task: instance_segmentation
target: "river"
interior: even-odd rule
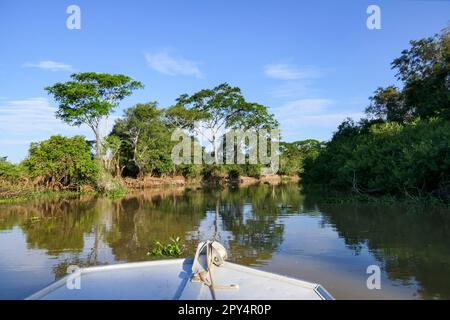
[[[85,196],[47,200],[36,200],[18,204],[0,204],[0,299],[22,299],[65,275],[68,265],[89,266],[156,259],[147,255],[156,240],[167,242],[170,236],[180,236],[185,247],[185,256],[192,256],[199,241],[212,238],[215,234],[229,250],[229,261],[321,284],[337,299],[450,299],[450,210],[446,208],[417,206],[402,204],[324,204],[312,197],[303,195],[296,184],[282,186],[263,186],[217,190],[153,189],[134,192],[119,200],[95,196]],[[379,266],[381,289],[369,289],[367,267]]]

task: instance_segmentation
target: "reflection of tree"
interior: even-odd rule
[[[106,239],[112,249],[116,259],[131,261],[137,261],[145,259],[147,251],[154,246],[154,240],[160,240],[163,242],[168,242],[170,236],[174,235],[183,237],[198,226],[200,220],[204,215],[205,211],[204,206],[204,202],[202,193],[185,191],[181,192],[175,192],[150,193],[143,192],[136,195],[132,195],[120,201],[120,206],[113,212],[113,221],[111,229],[106,234]],[[186,253],[192,254],[195,244],[187,243]]]
[[[78,199],[57,199],[46,201],[38,201],[25,204],[10,206],[0,214],[0,229],[11,227],[11,222],[21,227],[26,236],[26,240],[30,248],[48,249],[48,254],[57,255],[68,249],[75,251],[81,251],[84,246],[84,242],[83,235],[90,232],[91,227],[96,219],[95,203],[95,199],[89,198],[88,200]]]
[[[272,191],[270,187],[263,186],[255,188],[246,188],[230,191],[223,191],[220,195],[220,200],[219,213],[222,219],[224,229],[231,232],[234,238],[229,241],[229,246],[231,250],[231,259],[234,261],[247,264],[257,264],[264,260],[270,259],[273,253],[281,243],[283,239],[284,226],[276,221],[278,217],[277,198],[270,195]]]
[[[269,186],[264,185],[250,188],[228,189],[222,191],[218,193],[211,193],[208,198],[207,210],[214,210],[217,205],[219,214],[222,220],[223,228],[232,233],[233,237],[229,242],[229,246],[231,251],[231,259],[239,263],[250,264],[259,264],[271,258],[273,253],[283,241],[284,225],[278,221],[280,215],[284,215],[296,214],[301,206],[303,199],[296,185],[292,184],[281,187]]]
[[[417,208],[405,206],[347,205],[322,205],[320,209],[324,212],[324,222],[333,225],[348,247],[354,249],[357,254],[362,247],[367,246],[376,259],[382,263],[386,272],[391,279],[400,281],[407,284],[416,281],[421,288],[419,292],[423,298],[450,298],[450,217],[448,210]]]
[[[199,241],[205,240],[204,227],[217,228],[217,234],[228,234],[230,238],[219,238],[229,248],[232,261],[247,264],[257,264],[271,258],[283,240],[284,225],[278,220],[280,216],[297,214],[303,202],[297,186],[274,187],[263,185],[258,187],[214,190],[193,191],[182,189],[143,190],[135,192],[120,200],[112,200],[100,197],[93,197],[40,201],[18,205],[8,205],[0,213],[0,229],[9,229],[17,225],[24,231],[29,248],[47,249],[49,255],[58,256],[53,272],[58,277],[65,275],[68,265],[90,266],[109,262],[108,258],[102,257],[102,253],[108,254],[110,248],[116,261],[141,261],[148,258],[146,254],[154,245],[155,239],[166,243],[171,235],[180,236],[184,241],[186,255],[192,256]],[[214,217],[217,213],[218,223],[214,224]]]

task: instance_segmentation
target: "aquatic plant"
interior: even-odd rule
[[[178,257],[182,255],[184,246],[181,244],[181,240],[180,237],[170,237],[170,241],[168,244],[164,244],[159,241],[160,240],[155,241],[155,247],[149,251],[148,250],[147,255],[152,256],[157,256]]]

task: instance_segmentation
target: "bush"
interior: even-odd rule
[[[9,182],[17,182],[21,177],[25,176],[24,169],[21,165],[14,164],[7,161],[6,158],[0,158],[0,179],[5,180]]]
[[[244,165],[243,166],[243,174],[246,176],[257,178],[260,178],[261,176],[262,165],[260,164],[246,164]]]
[[[231,165],[225,165],[226,170],[230,179],[237,179],[244,174],[244,171],[241,165],[233,164],[229,164]]]
[[[31,177],[36,179],[37,183],[53,189],[77,189],[84,184],[95,184],[97,176],[99,171],[99,167],[92,157],[90,144],[82,136],[66,137],[56,135],[47,140],[40,142],[31,144],[28,158],[22,163],[28,170]]]
[[[360,127],[349,135],[348,126],[341,127],[327,146],[315,160],[311,159],[306,162],[305,171],[302,177],[306,185],[316,184],[325,185],[338,190],[351,190],[362,193],[397,194],[412,196],[435,195],[449,197],[447,190],[450,183],[450,123],[444,120],[431,119],[429,120],[417,120],[409,124],[403,124],[391,122]],[[345,137],[341,134],[346,131]]]

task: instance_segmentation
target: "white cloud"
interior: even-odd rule
[[[150,68],[160,73],[173,76],[178,75],[190,76],[194,76],[198,78],[203,78],[203,74],[200,70],[197,62],[191,61],[181,57],[175,57],[171,56],[166,52],[160,52],[156,53],[149,53],[145,54],[146,61]]]
[[[348,117],[358,120],[363,116],[362,112],[343,111],[337,109],[337,104],[334,100],[318,98],[319,99],[303,99],[291,101],[279,107],[273,108],[272,111],[280,123],[283,138],[289,141],[310,138],[322,140],[330,138],[340,123]]]
[[[48,60],[44,61],[40,61],[39,63],[27,63],[23,65],[23,67],[28,68],[38,68],[43,70],[56,71],[73,71],[73,67],[71,65],[59,62]]]
[[[282,99],[286,98],[293,99],[301,97],[314,95],[318,94],[317,90],[312,89],[306,80],[303,81],[286,81],[275,87],[269,92],[272,97],[277,98],[282,98]]]
[[[56,108],[50,105],[48,99],[43,97],[31,98],[22,100],[6,101],[0,102],[0,130],[1,144],[22,144],[33,141],[39,141],[39,139],[47,138],[53,134],[75,134],[90,135],[88,128],[83,126],[80,128],[68,126],[55,117]]]
[[[298,114],[309,115],[320,114],[326,111],[326,108],[334,103],[334,101],[329,99],[301,99],[299,100],[295,100],[287,103],[279,108],[284,116],[288,117],[292,114]]]
[[[315,78],[320,77],[321,74],[320,71],[313,67],[309,66],[300,68],[294,65],[288,64],[278,63],[280,64],[272,64],[264,66],[264,72],[266,76],[274,79],[283,80],[297,80]]]

